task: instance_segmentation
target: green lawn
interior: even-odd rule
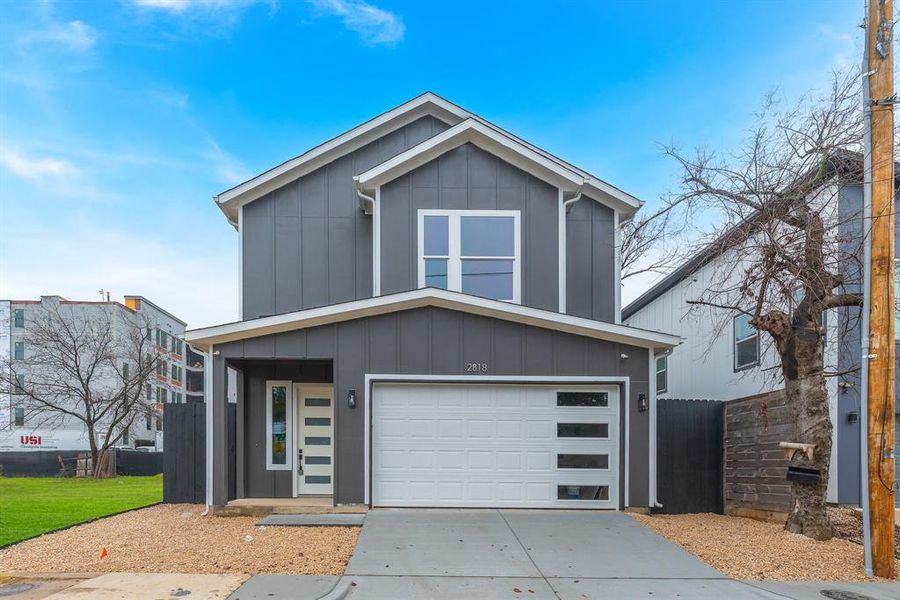
[[[160,502],[162,498],[162,475],[145,477],[125,476],[108,479],[0,477],[0,547],[27,538],[106,515]]]

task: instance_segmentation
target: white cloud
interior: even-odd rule
[[[121,299],[124,294],[143,295],[194,326],[233,321],[237,314],[237,258],[233,247],[223,243],[211,248],[210,238],[192,240],[190,235],[179,244],[172,244],[136,229],[124,229],[95,216],[85,215],[70,217],[61,215],[49,222],[20,224],[0,241],[0,253],[3,257],[3,267],[0,271],[0,297],[22,299],[35,298],[43,294],[60,294],[70,299],[93,300],[98,289],[111,290],[114,297]],[[190,281],[190,285],[172,285],[175,272]]]
[[[210,12],[222,12],[231,11],[243,8],[252,4],[263,3],[272,4],[274,0],[132,0],[135,5],[142,8],[159,10],[177,14],[184,13],[191,10],[202,10]]]
[[[37,30],[25,33],[19,39],[19,43],[23,45],[42,44],[55,44],[65,46],[72,50],[82,52],[87,50],[94,46],[98,38],[96,30],[80,20],[76,20],[66,23],[58,23],[41,30]]]
[[[377,7],[360,0],[306,0],[321,13],[340,17],[345,27],[357,33],[366,44],[375,45],[383,44],[388,45],[396,44],[404,39],[405,31],[405,26],[401,17],[389,11]]]
[[[249,179],[249,175],[246,168],[240,160],[229,154],[221,148],[215,140],[207,136],[207,149],[203,153],[204,158],[210,162],[219,180],[229,185],[235,185]]]
[[[47,176],[55,177],[74,174],[78,171],[70,162],[64,159],[45,157],[39,158],[25,155],[18,147],[0,146],[0,166],[15,174],[28,179],[35,179]]]

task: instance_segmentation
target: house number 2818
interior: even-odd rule
[[[466,368],[466,372],[488,372],[488,364],[485,362],[467,362],[465,366]]]

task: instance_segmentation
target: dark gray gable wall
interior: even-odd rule
[[[558,311],[558,189],[509,164],[495,156],[469,143],[452,150],[383,186],[381,190],[381,292],[385,294],[416,289],[418,284],[417,210],[429,209],[520,210],[522,305],[554,311]]]
[[[449,125],[431,116],[425,116],[245,206],[242,219],[243,277],[243,319],[281,313],[370,297],[372,292],[372,219],[360,210],[352,177],[447,129]]]
[[[572,204],[566,216],[566,297],[566,312],[571,315],[609,322],[615,322],[615,286],[619,284],[615,279],[615,234],[613,210],[587,197]]]
[[[630,398],[622,398],[630,419],[630,505],[646,507],[648,500],[648,464],[649,412],[637,412],[637,395],[648,393],[648,350],[446,309],[424,308],[219,345],[214,348],[220,353],[214,360],[214,402],[224,403],[225,361],[258,360],[285,359],[332,359],[335,390],[335,496],[338,503],[362,503],[364,491],[364,410],[362,404],[365,373],[465,375],[466,362],[487,362],[489,369],[485,375],[560,376],[630,376]],[[265,378],[293,379],[303,374],[273,365],[264,369],[248,368],[244,371],[245,393],[239,394],[238,423],[243,423],[243,452],[239,462],[248,473],[239,480],[238,496],[257,497],[290,495],[290,471],[266,472],[263,453],[265,446]],[[214,468],[214,504],[224,503],[227,464],[218,460]],[[223,412],[217,409],[214,430],[215,457],[226,457]],[[354,410],[347,406],[346,397],[350,389],[356,390],[360,402]]]

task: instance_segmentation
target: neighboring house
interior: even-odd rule
[[[25,362],[30,352],[28,333],[29,324],[39,311],[64,305],[80,318],[89,319],[97,310],[112,309],[114,318],[113,327],[122,332],[129,326],[148,327],[148,333],[155,342],[155,348],[160,357],[156,373],[146,385],[146,400],[155,402],[158,409],[155,414],[137,418],[117,446],[153,446],[162,449],[162,404],[173,402],[202,401],[203,356],[191,352],[183,337],[186,323],[141,296],[125,296],[124,304],[113,301],[72,301],[56,296],[42,296],[39,301],[17,300],[0,300],[0,359],[9,358],[18,383],[24,387],[30,377],[29,368]],[[39,412],[28,411],[16,401],[15,395],[0,394],[0,450],[87,450],[89,446],[86,429],[80,421],[72,417],[47,423],[47,418]],[[199,387],[190,388],[191,377],[202,382]]]
[[[655,408],[652,403],[654,354],[675,346],[679,338],[620,325],[616,225],[632,217],[641,205],[635,198],[431,93],[426,93],[217,196],[215,202],[238,231],[241,321],[189,331],[185,339],[209,352],[207,502],[221,506],[232,498],[330,495],[336,504],[361,503],[377,506],[588,507],[602,508],[647,507],[655,503]],[[226,428],[227,380],[236,370],[236,430]]]
[[[757,332],[749,324],[749,317],[723,309],[691,306],[688,301],[695,300],[715,280],[722,264],[737,258],[729,253],[734,244],[728,237],[740,242],[739,228],[734,228],[702,250],[623,309],[623,321],[632,326],[675,333],[685,339],[682,344],[656,359],[657,397],[704,399],[731,401],[779,393],[784,388],[780,378],[780,362],[767,334]],[[825,366],[828,372],[843,374],[826,379],[833,430],[832,463],[827,496],[829,502],[858,505],[860,496],[860,407],[859,362],[861,351],[859,322],[860,308],[836,308],[826,312]],[[861,160],[858,155],[847,155],[831,164],[826,181],[816,193],[830,218],[837,219],[832,225],[837,233],[846,291],[861,292],[862,233],[862,185],[858,183]]]

